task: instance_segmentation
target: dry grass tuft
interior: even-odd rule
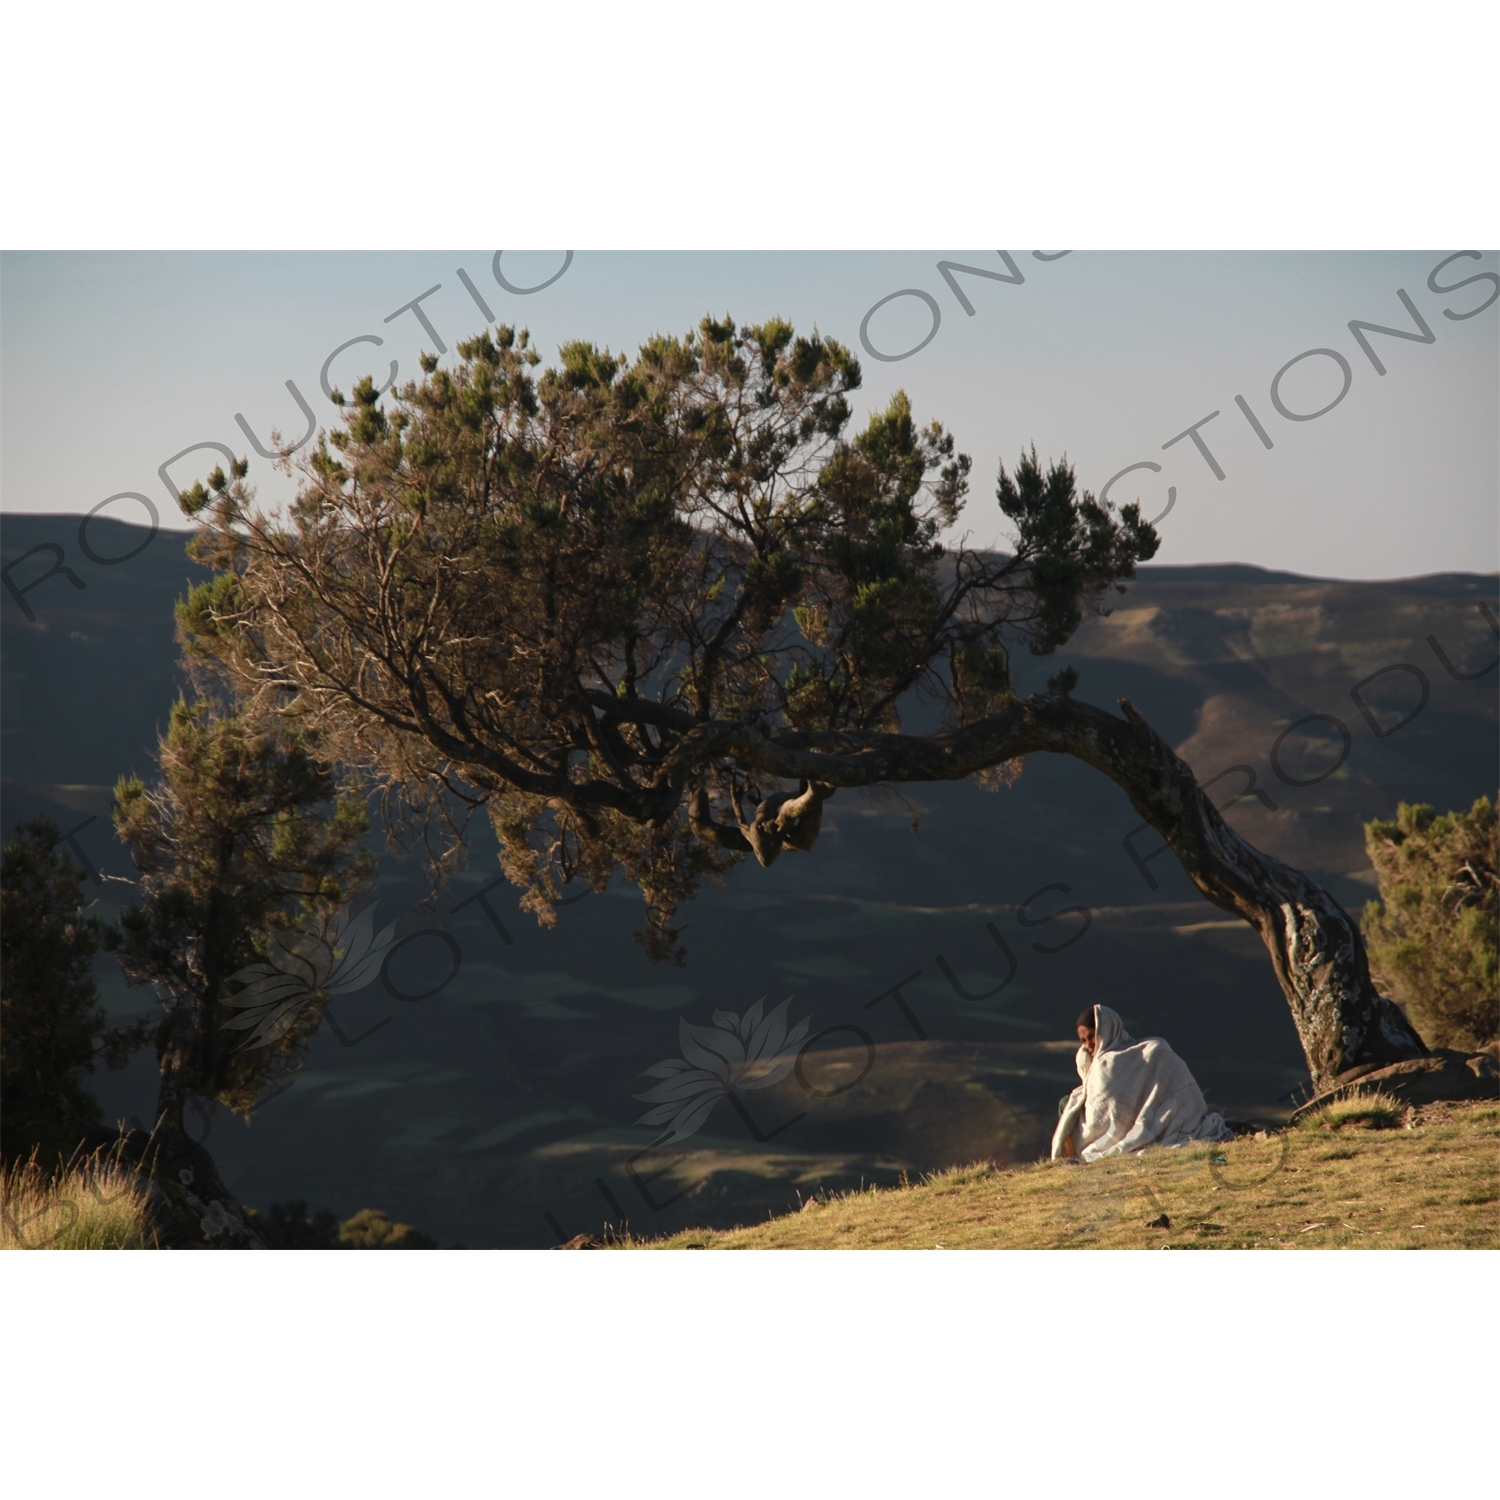
[[[34,1160],[0,1171],[0,1249],[135,1249],[156,1248],[149,1226],[149,1187],[139,1176],[102,1158],[73,1163],[56,1178],[45,1171]]]
[[[1356,1091],[1302,1117],[1298,1122],[1300,1128],[1320,1129],[1325,1126],[1336,1129],[1353,1126],[1371,1129],[1397,1129],[1404,1123],[1410,1107],[1389,1094],[1377,1090],[1368,1093]]]

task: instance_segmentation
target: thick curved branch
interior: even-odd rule
[[[863,732],[767,735],[753,725],[709,725],[684,736],[671,757],[679,774],[724,759],[771,776],[800,780],[809,790],[890,782],[955,780],[1009,759],[1037,752],[1070,754],[1095,767],[1122,788],[1141,817],[1162,834],[1199,890],[1213,903],[1252,924],[1266,943],[1296,1023],[1314,1080],[1318,1087],[1427,1052],[1399,1008],[1373,990],[1359,927],[1336,900],[1307,876],[1256,849],[1231,830],[1198,785],[1193,773],[1128,702],[1121,700],[1123,718],[1061,695],[1031,697],[990,718],[948,733],[922,737]],[[764,863],[787,841],[772,831],[789,798],[742,831]]]
[[[710,800],[706,788],[700,786],[694,792],[689,802],[689,821],[693,832],[702,841],[720,849],[733,852],[750,852],[751,845],[739,827],[718,823],[713,819]]]

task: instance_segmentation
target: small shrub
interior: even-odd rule
[[[350,1249],[439,1249],[438,1241],[406,1224],[394,1222],[380,1210],[364,1209],[340,1225],[338,1247]]]

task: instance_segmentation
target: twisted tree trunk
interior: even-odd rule
[[[194,1248],[261,1249],[268,1248],[237,1199],[224,1184],[210,1153],[186,1133],[184,1113],[193,1094],[186,1082],[183,1056],[170,1050],[162,1057],[156,1128],[141,1149],[141,1160],[148,1168],[175,1221]]]
[[[235,1195],[224,1184],[210,1153],[187,1133],[183,1115],[194,1094],[189,1082],[193,1048],[197,1039],[198,1007],[197,997],[178,998],[169,1016],[158,1060],[160,1072],[156,1121],[153,1130],[120,1132],[89,1125],[83,1143],[85,1153],[101,1153],[120,1166],[134,1171],[149,1183],[157,1238],[163,1248],[268,1249]]]
[[[751,725],[705,725],[696,748],[777,776],[800,779],[807,791],[757,819],[754,831],[713,823],[706,796],[694,797],[690,814],[695,829],[727,847],[751,848],[764,865],[787,847],[808,847],[809,817],[784,826],[777,815],[786,806],[808,813],[837,787],[867,786],[878,782],[953,780],[1032,752],[1076,755],[1123,788],[1141,817],[1161,834],[1207,900],[1252,924],[1266,945],[1299,1034],[1314,1086],[1320,1092],[1380,1068],[1429,1054],[1397,1005],[1375,992],[1358,923],[1309,877],[1252,847],[1226,824],[1186,765],[1126,700],[1119,701],[1124,718],[1056,694],[1019,701],[1003,713],[950,733],[921,737],[855,732],[766,735]]]
[[[1196,886],[1214,904],[1247,920],[1262,937],[1293,1016],[1315,1088],[1321,1091],[1360,1074],[1426,1054],[1427,1049],[1398,1006],[1374,990],[1359,925],[1331,895],[1309,877],[1254,848],[1228,826],[1187,767],[1126,700],[1120,702],[1129,730],[1098,742],[1094,753],[1076,752],[1121,785],[1142,817],[1161,833]]]

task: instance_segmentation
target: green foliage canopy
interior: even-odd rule
[[[1438,816],[1430,805],[1400,805],[1394,822],[1374,821],[1366,825],[1366,847],[1380,880],[1380,900],[1366,904],[1362,922],[1372,976],[1400,1004],[1429,1046],[1471,1048],[1493,1044],[1500,1033],[1500,818],[1489,798],[1479,798],[1469,810]]]
[[[388,791],[393,820],[447,818],[446,855],[460,847],[453,808],[485,808],[500,838],[506,871],[545,923],[563,884],[579,877],[600,890],[617,868],[642,888],[648,908],[647,950],[656,958],[672,953],[671,913],[704,876],[751,849],[767,863],[782,846],[809,847],[824,786],[809,777],[770,838],[768,816],[787,801],[762,747],[836,743],[839,735],[897,734],[905,705],[924,700],[948,728],[975,723],[1010,703],[1010,647],[1051,653],[1157,543],[1133,504],[1117,514],[1078,489],[1065,461],[1043,469],[1032,452],[1000,479],[996,499],[1016,538],[1006,556],[941,543],[965,507],[970,463],[938,423],[919,424],[903,392],[851,431],[860,367],[843,345],[776,319],[749,327],[707,317],[693,334],[649,339],[633,360],[575,342],[544,372],[526,333],[503,327],[461,344],[452,370],[424,356],[424,376],[383,402],[368,379],[356,387],[343,424],[301,461],[299,496],[284,516],[258,512],[239,464],[183,496],[202,524],[194,554],[218,573],[179,608],[180,631],[196,661],[219,669],[244,699],[285,711],[334,759]]]
[[[218,712],[210,701],[177,702],[159,747],[160,782],[152,788],[136,778],[122,778],[115,790],[115,824],[140,873],[139,899],[120,916],[119,958],[130,982],[156,987],[166,1011],[155,1037],[162,1080],[159,1109],[169,1127],[180,1127],[182,1109],[192,1096],[217,1101],[245,1115],[277,1089],[317,1029],[325,996],[293,997],[270,1045],[246,1047],[239,1031],[224,1028],[232,1012],[221,1004],[237,971],[266,956],[272,934],[295,928],[316,930],[353,894],[374,868],[372,858],[358,847],[369,821],[358,799],[337,797],[333,777],[278,719],[247,708]]]

